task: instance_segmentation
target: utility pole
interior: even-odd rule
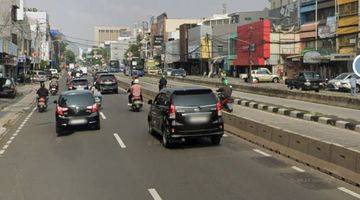
[[[33,52],[33,70],[37,69],[36,68],[36,63],[38,59],[39,55],[38,39],[39,35],[39,21],[37,21],[36,24],[36,34],[35,38],[34,45],[35,52]]]
[[[249,60],[249,65],[248,80],[251,84],[253,80],[252,79],[252,67],[253,63],[252,58],[252,52],[254,52],[256,47],[254,43],[252,43],[253,29],[252,25],[251,27],[250,25],[249,32],[249,42],[248,46]]]
[[[315,0],[315,5],[316,3],[315,8],[315,21],[316,29],[315,34],[316,32],[315,41],[315,48],[317,52],[318,48],[318,0]]]

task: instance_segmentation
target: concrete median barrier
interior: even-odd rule
[[[300,91],[279,89],[250,85],[240,85],[236,84],[232,85],[234,90],[237,90],[243,92],[263,95],[268,96],[284,98],[288,99],[292,99],[310,102],[323,104],[343,107],[355,109],[360,109],[360,99],[351,97],[341,96],[335,96],[330,94],[326,94],[311,92],[306,92]],[[197,79],[184,78],[168,77],[168,79],[186,83],[190,83],[213,87],[219,87],[221,83]],[[149,75],[149,77],[154,77],[158,78],[161,76],[155,75]]]
[[[292,158],[303,163],[305,163],[353,184],[360,185],[360,152],[340,145],[305,136],[300,134],[252,120],[247,118],[224,112],[223,117],[225,124],[225,130],[240,137],[274,151]],[[145,98],[154,99],[157,93],[157,92],[143,88],[143,91]],[[128,84],[120,81],[118,86],[125,88],[129,86]]]

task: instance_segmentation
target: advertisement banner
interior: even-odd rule
[[[321,38],[327,38],[334,37],[336,33],[336,17],[334,16],[327,18],[327,22],[325,26],[320,26],[318,29],[318,36]]]

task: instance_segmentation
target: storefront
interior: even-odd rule
[[[2,77],[11,77],[16,78],[17,74],[17,61],[18,49],[17,45],[16,45],[10,41],[2,39],[0,39],[0,67],[0,72]]]

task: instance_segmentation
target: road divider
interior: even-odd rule
[[[225,130],[246,140],[293,159],[300,162],[308,165],[328,174],[341,179],[358,186],[360,185],[360,152],[351,147],[344,147],[333,142],[325,141],[320,139],[307,136],[300,133],[294,132],[281,128],[270,125],[251,119],[224,112],[223,117],[225,124]],[[157,92],[144,88],[142,88],[143,96],[148,99],[153,99],[157,94]],[[127,88],[129,84],[120,80],[119,83],[120,87]]]

